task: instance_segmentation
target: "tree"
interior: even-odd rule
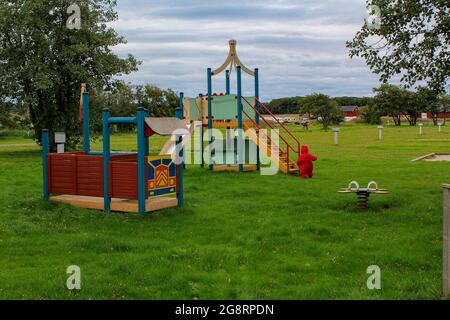
[[[287,98],[273,99],[268,105],[269,110],[273,113],[276,114],[286,114],[299,113],[301,108],[301,103],[302,97],[291,97]]]
[[[331,124],[337,125],[343,121],[343,114],[336,101],[331,99],[327,95],[315,93],[307,96],[303,99],[302,113],[311,112],[315,116],[316,116],[319,122],[322,123],[324,129],[327,130]]]
[[[373,72],[380,75],[380,80],[385,83],[395,75],[400,75],[405,86],[413,86],[419,81],[427,81],[429,87],[438,92],[442,92],[449,76],[450,62],[450,52],[449,48],[450,38],[450,2],[446,0],[367,0],[367,6],[373,5],[380,10],[380,25],[366,23],[356,34],[353,40],[347,43],[350,53],[350,57],[362,57],[366,62]]]
[[[444,116],[443,123],[443,125],[446,125],[447,117],[447,113],[449,113],[450,111],[450,96],[446,94],[442,93],[438,98],[438,103],[440,106]]]
[[[339,106],[356,106],[361,107],[369,105],[372,102],[373,98],[369,97],[354,97],[345,96],[341,97],[336,97],[333,99],[337,102]]]
[[[368,104],[370,105],[360,107],[359,110],[361,119],[365,122],[365,123],[374,125],[375,124],[381,124],[381,117],[384,115],[382,110],[379,109],[373,106],[375,105],[372,104]]]
[[[438,118],[440,111],[440,106],[438,102],[438,96],[439,96],[435,90],[429,88],[423,87],[418,87],[417,91],[420,102],[424,107],[425,111],[429,112],[431,114],[433,122],[435,126],[438,124]]]
[[[404,90],[405,99],[404,104],[404,111],[403,113],[405,117],[408,121],[410,125],[411,126],[415,126],[417,124],[417,120],[419,117],[422,111],[424,111],[424,107],[421,100],[420,94],[416,92],[411,92]]]
[[[152,85],[146,85],[144,86],[138,86],[136,89],[136,94],[138,102],[141,106],[145,107],[149,112],[150,116],[155,117],[164,117],[173,116],[175,111],[179,104],[179,98],[177,94],[170,89],[164,90]]]
[[[374,107],[378,109],[382,113],[388,115],[392,117],[395,125],[400,126],[401,124],[401,118],[404,111],[404,105],[406,98],[407,94],[404,89],[402,89],[394,85],[383,84],[378,88],[374,88],[373,91],[375,94],[374,103]]]
[[[8,97],[17,101],[18,105],[23,105],[28,109],[36,137],[39,141],[42,128],[53,130],[64,130],[67,135],[68,143],[71,147],[78,142],[80,133],[78,119],[79,88],[81,83],[86,83],[93,89],[111,85],[113,76],[136,71],[139,63],[131,54],[125,59],[121,59],[111,51],[111,47],[125,43],[125,39],[121,37],[111,28],[107,24],[117,19],[115,10],[116,0],[81,0],[77,1],[81,11],[81,30],[70,29],[65,25],[70,16],[67,12],[68,7],[72,4],[73,0],[40,1],[14,0],[16,1],[0,1],[0,97]]]
[[[175,110],[179,105],[179,97],[172,89],[163,90],[152,85],[134,85],[120,81],[115,81],[110,88],[102,89],[97,89],[91,92],[91,129],[98,133],[102,131],[101,110],[105,107],[109,108],[112,116],[121,117],[132,117],[136,115],[136,108],[143,107],[149,111],[149,115],[153,117],[173,117]],[[117,130],[124,131],[134,130],[135,126],[131,125],[121,125]]]

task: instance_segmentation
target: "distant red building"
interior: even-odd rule
[[[346,117],[358,117],[359,115],[359,111],[358,106],[342,106],[340,107],[345,118]]]
[[[440,112],[438,113],[438,117],[436,118],[441,119],[447,118],[445,119],[450,119],[450,111],[445,113],[444,112]],[[433,118],[431,113],[429,112],[427,112],[427,117],[428,119],[432,119]]]

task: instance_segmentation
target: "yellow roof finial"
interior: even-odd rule
[[[225,62],[218,68],[212,72],[212,75],[217,75],[224,71],[229,65],[230,69],[230,75],[234,65],[235,68],[240,67],[241,67],[242,71],[243,71],[251,76],[254,76],[254,72],[249,69],[245,66],[243,65],[238,56],[236,50],[237,41],[232,39],[233,40],[229,40],[229,44],[230,48],[228,56]]]

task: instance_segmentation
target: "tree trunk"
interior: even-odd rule
[[[439,113],[432,113],[432,118],[434,126],[437,126],[438,122],[438,117]]]
[[[392,116],[394,123],[396,126],[400,126],[401,124],[401,115],[399,114],[394,114],[390,115]]]

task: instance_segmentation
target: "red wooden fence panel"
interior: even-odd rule
[[[103,185],[103,156],[98,156],[88,155],[81,152],[74,153],[54,154],[48,154],[48,171],[49,193],[54,194],[79,195],[84,196],[103,197],[104,190]],[[115,198],[138,199],[137,192],[137,156],[134,154],[126,155],[112,155],[109,167],[110,195]]]

